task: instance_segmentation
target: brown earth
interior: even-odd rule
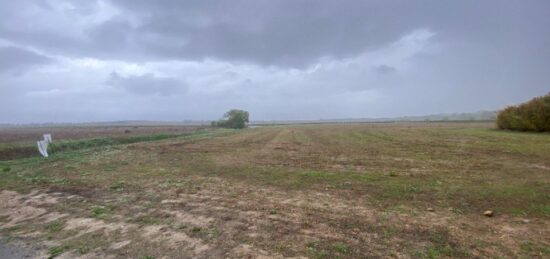
[[[0,127],[0,143],[34,143],[39,140],[43,139],[43,134],[48,133],[52,134],[53,140],[82,139],[88,138],[105,137],[130,136],[145,135],[167,133],[179,133],[192,131],[203,127],[199,126],[183,126],[177,125],[155,126],[83,126],[35,127],[30,126],[12,127]]]
[[[448,124],[429,124],[323,125],[267,127],[191,139],[171,139],[110,147],[103,150],[81,150],[48,160],[19,160],[4,164],[11,171],[2,173],[0,200],[0,233],[14,239],[30,239],[41,246],[43,253],[66,258],[137,258],[148,256],[159,258],[364,258],[487,258],[546,257],[550,255],[550,163],[550,136],[546,134],[530,134],[495,131],[487,124]],[[482,216],[488,208],[495,212],[493,217]]]

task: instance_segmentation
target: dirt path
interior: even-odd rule
[[[0,243],[0,259],[7,259],[11,258],[16,259],[23,258],[18,256],[17,256],[13,253],[12,248],[4,244]]]
[[[34,258],[38,256],[35,251],[32,250],[28,248],[24,248],[16,245],[12,243],[6,242],[8,241],[0,237],[0,259],[19,259]]]

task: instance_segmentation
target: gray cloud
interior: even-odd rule
[[[346,117],[381,117],[495,109],[548,92],[550,83],[547,70],[550,65],[550,36],[546,28],[550,21],[550,2],[545,0],[425,1],[344,0],[339,1],[297,0],[177,1],[120,0],[74,1],[59,0],[39,1],[0,1],[0,122],[36,121],[45,118],[75,120],[170,119],[216,119],[227,109],[237,107],[250,110],[253,119],[308,119]]]
[[[375,66],[374,69],[377,72],[383,74],[389,74],[394,73],[398,70],[396,68],[391,66],[385,65],[377,65],[379,66]]]
[[[18,74],[23,72],[35,66],[45,64],[52,62],[52,59],[49,58],[31,51],[15,47],[0,47],[0,73],[5,72],[17,73]]]
[[[107,84],[123,88],[129,92],[142,95],[158,94],[163,95],[169,95],[177,93],[181,93],[186,91],[186,87],[184,83],[177,79],[169,77],[157,77],[152,73],[148,73],[143,75],[137,76],[129,76],[125,77],[120,75],[116,72],[112,72],[107,80]]]
[[[500,1],[465,1],[455,2],[427,1],[422,4],[412,2],[362,1],[349,0],[339,1],[226,1],[165,1],[161,4],[151,1],[122,1],[111,2],[120,13],[104,17],[100,21],[84,23],[82,28],[64,25],[68,29],[64,34],[48,26],[14,27],[10,24],[30,23],[27,16],[10,14],[5,17],[12,22],[2,23],[0,31],[15,41],[79,55],[90,55],[120,59],[146,60],[153,59],[188,59],[201,60],[205,58],[249,62],[266,65],[301,67],[313,64],[323,57],[345,58],[353,56],[370,49],[380,47],[419,27],[427,27],[438,32],[441,41],[470,40],[475,42],[495,44],[495,47],[513,47],[518,44],[538,45],[537,39],[548,41],[548,34],[532,32],[537,24],[546,24],[550,21],[545,12],[550,4],[544,1],[511,2],[504,4]],[[80,15],[92,21],[93,11],[101,11],[100,3],[87,2],[71,2],[70,10],[52,11],[53,7],[38,5],[33,7],[46,19],[59,13],[68,17]],[[4,9],[14,11],[26,4],[5,2]],[[54,22],[63,23],[63,19],[56,18]],[[534,39],[525,42],[525,36]]]

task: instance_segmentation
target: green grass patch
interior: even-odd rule
[[[90,208],[90,212],[94,217],[99,218],[103,217],[106,212],[106,208],[103,206],[94,206]]]
[[[48,249],[49,259],[54,258],[60,255],[66,251],[67,251],[69,247],[67,246],[55,246],[57,247],[52,247]]]
[[[528,241],[530,242],[525,242],[520,245],[520,248],[526,253],[536,256],[546,256],[550,255],[550,246],[548,245],[543,244],[539,244],[532,242]]]
[[[349,252],[349,248],[346,244],[339,242],[338,242],[334,244],[333,247],[334,250],[339,253],[345,254]]]
[[[61,231],[63,229],[64,223],[59,221],[55,221],[46,225],[45,227],[48,232],[53,233]]]

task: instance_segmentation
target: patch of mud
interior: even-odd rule
[[[185,225],[198,226],[196,227],[205,226],[214,221],[214,218],[194,214],[179,210],[174,211],[168,210],[163,210],[162,212],[166,213],[174,217],[177,223]]]
[[[54,221],[59,220],[68,216],[70,215],[68,214],[56,212],[51,212],[49,213],[45,214],[39,218],[44,220],[42,221],[45,223],[49,223]]]
[[[47,205],[56,204],[59,202],[59,198],[63,195],[60,193],[54,193],[50,194],[44,193],[40,194],[36,192],[31,192],[30,194],[22,196],[25,200],[26,198],[25,204],[32,205]]]
[[[231,251],[231,256],[233,257],[240,258],[244,258],[267,259],[281,259],[285,258],[300,259],[305,259],[308,258],[303,256],[295,257],[284,257],[283,255],[277,254],[271,254],[268,252],[264,250],[257,248],[252,245],[246,244],[241,244],[241,245],[234,247]]]
[[[44,258],[48,258],[47,252],[39,250],[34,244],[32,245],[25,244],[24,239],[19,238],[15,239],[10,239],[10,242],[6,239],[0,238],[0,258],[4,259],[13,259]]]
[[[131,245],[131,241],[130,240],[127,240],[123,241],[114,243],[109,246],[109,249],[113,250],[117,250],[125,247],[129,245],[130,243]]]
[[[115,256],[107,255],[99,251],[93,251],[82,255],[72,252],[66,252],[54,258],[59,259],[97,259],[95,258],[109,259],[116,258]]]
[[[190,237],[186,233],[173,231],[169,229],[165,226],[159,225],[155,225],[153,226],[147,226],[142,229],[141,236],[149,241],[158,242],[166,244],[171,247],[176,248],[181,248],[182,246],[190,249],[196,255],[200,254],[208,250],[209,250],[209,246],[203,243],[201,239]]]
[[[70,219],[65,223],[65,230],[79,230],[77,237],[85,234],[94,232],[102,230],[107,234],[114,231],[120,231],[121,234],[125,234],[130,230],[137,228],[137,226],[133,224],[121,223],[105,223],[104,221],[91,218],[76,218]]]
[[[18,194],[17,192],[5,191],[0,192],[0,217],[7,216],[8,222],[4,223],[0,226],[0,229],[4,229],[12,227],[16,225],[21,222],[39,217],[43,215],[47,212],[45,209],[33,207],[33,206],[22,205],[21,201],[24,196]]]
[[[536,164],[528,164],[528,168],[529,167],[537,169],[546,170],[550,170],[550,167],[544,166],[546,165]]]

